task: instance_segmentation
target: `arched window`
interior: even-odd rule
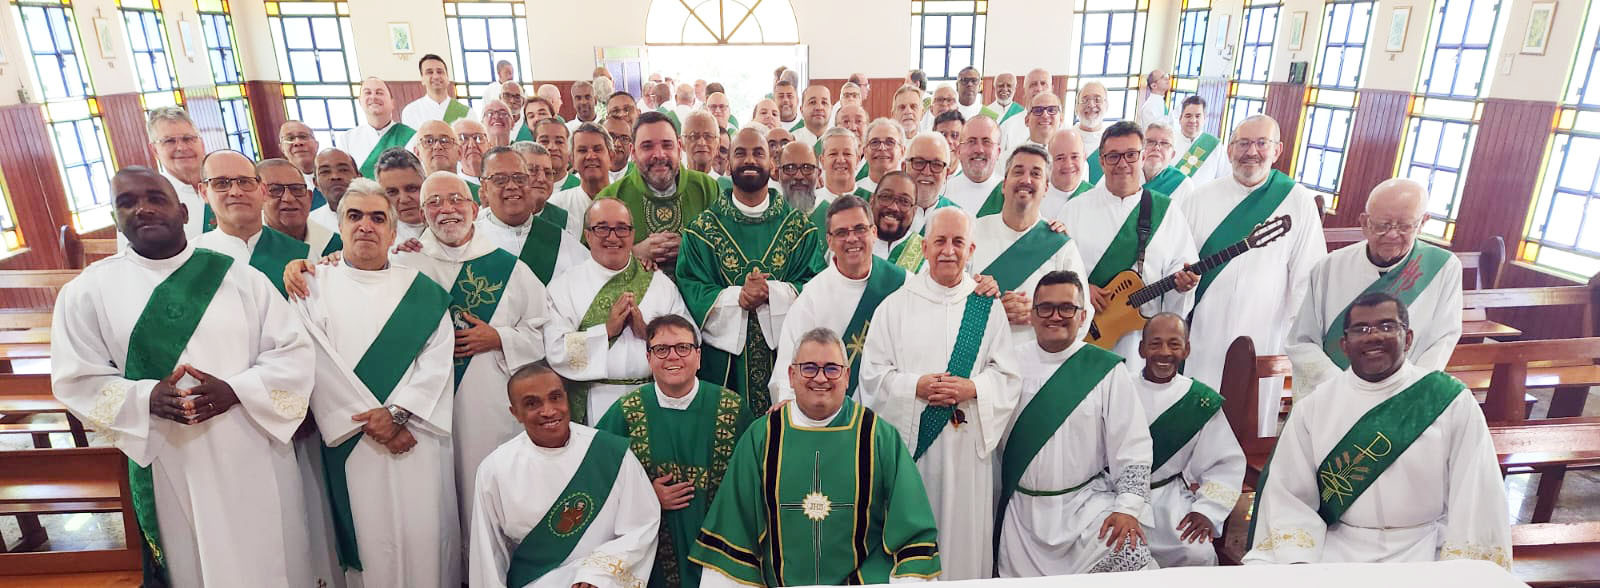
[[[796,22],[791,4],[786,0],[653,0],[646,16],[646,44],[693,45],[746,45],[795,44],[799,42]]]

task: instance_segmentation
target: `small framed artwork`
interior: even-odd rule
[[[195,56],[195,52],[194,31],[192,22],[185,18],[178,21],[181,42],[183,52],[188,59],[193,60]]]
[[[101,58],[106,59],[113,59],[116,55],[116,51],[114,33],[109,19],[101,17],[94,17],[92,21]]]
[[[1389,52],[1400,52],[1404,50],[1411,11],[1411,6],[1398,6],[1392,11],[1388,31],[1385,50]]]
[[[1304,33],[1308,15],[1308,11],[1296,11],[1291,14],[1289,26],[1289,38],[1288,43],[1291,51],[1299,51],[1303,48]]]
[[[1557,3],[1553,2],[1535,2],[1532,6],[1524,39],[1520,52],[1526,54],[1543,55],[1546,51]]]
[[[389,37],[391,42],[391,49],[393,53],[399,55],[410,54],[414,52],[410,27],[409,23],[397,22],[392,22],[388,24]]]

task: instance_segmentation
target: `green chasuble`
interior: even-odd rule
[[[376,179],[376,167],[378,159],[384,150],[398,147],[403,148],[415,134],[415,130],[395,120],[369,153],[365,160],[360,166],[359,170],[362,176],[371,179]]]
[[[512,140],[514,142],[527,141],[534,142],[535,140],[532,129],[524,124],[519,129]]]
[[[750,586],[871,584],[889,582],[891,577],[935,578],[941,571],[934,518],[920,476],[897,431],[870,411],[846,398],[836,416],[824,427],[802,427],[791,425],[792,402],[776,413],[758,418],[738,442],[727,474],[688,559]]]
[[[723,478],[737,440],[753,419],[738,394],[702,380],[689,406],[681,411],[660,406],[654,384],[648,384],[623,396],[597,423],[596,428],[629,439],[632,450],[652,480],[664,476],[671,476],[673,484],[688,481],[694,484],[694,498],[682,509],[663,512],[663,522],[658,531],[657,555],[648,585],[655,588],[693,588],[699,584],[701,567],[690,564],[687,558]]]
[[[449,101],[444,112],[443,121],[447,123],[452,123],[457,120],[464,118],[469,114],[470,110],[467,106],[452,98]]]
[[[720,198],[684,229],[676,271],[678,285],[688,307],[697,322],[704,324],[720,292],[727,287],[742,287],[748,274],[756,269],[768,275],[768,282],[786,282],[798,290],[825,266],[819,250],[824,247],[822,236],[805,214],[791,207],[774,191],[768,190],[768,208],[758,217],[750,217],[736,208],[730,194]],[[764,413],[770,405],[768,386],[775,359],[775,348],[763,337],[756,312],[745,311],[745,349],[736,354],[709,346],[703,347],[700,378],[740,392],[754,413]]]
[[[1000,213],[1003,207],[1003,195],[1001,189],[1001,185],[997,185],[986,199],[975,216],[982,217]],[[1084,193],[1093,188],[1093,184],[1086,181],[1080,183],[1080,184],[1068,198],[1070,200]]]
[[[596,200],[603,198],[619,198],[629,209],[635,224],[634,238],[636,244],[656,232],[679,232],[721,196],[722,192],[710,175],[680,167],[675,194],[665,197],[657,197],[645,182],[642,170],[630,163],[626,173],[621,179],[610,184],[594,196]]]
[[[1395,296],[1400,302],[1408,307],[1428,288],[1434,278],[1453,256],[1451,252],[1417,239],[1411,251],[1401,263],[1397,264],[1389,271],[1385,272],[1352,300],[1368,293],[1383,292]],[[1336,317],[1325,332],[1323,339],[1323,348],[1328,357],[1341,369],[1349,368],[1349,360],[1340,347],[1339,342],[1343,336],[1349,309],[1348,304]]]
[[[290,261],[307,258],[310,246],[306,243],[263,225],[261,233],[249,260],[249,264],[264,274],[281,294],[285,294],[283,279],[284,268]]]
[[[581,332],[606,322],[615,303],[624,293],[631,293],[636,301],[643,301],[653,278],[654,272],[644,270],[638,261],[630,257],[628,265],[608,279],[594,295],[580,320],[577,331]],[[588,413],[588,401],[590,388],[596,384],[635,386],[650,383],[651,376],[636,379],[608,378],[593,382],[573,382],[567,387],[570,416],[573,421],[583,423],[592,422]],[[614,345],[618,337],[608,337],[607,346]]]

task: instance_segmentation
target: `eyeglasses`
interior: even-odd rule
[[[853,227],[849,227],[837,229],[828,232],[828,236],[838,239],[844,239],[852,236],[859,237],[865,236],[871,228],[867,225],[863,224],[858,224]]]
[[[1169,141],[1147,141],[1145,145],[1147,147],[1159,149],[1163,149],[1172,147],[1174,145]]]
[[[800,173],[809,175],[817,171],[818,167],[811,164],[785,164],[779,167],[781,172],[787,174],[793,174]]]
[[[791,367],[798,369],[802,377],[809,379],[815,378],[820,373],[828,380],[838,380],[843,374],[845,366],[835,363],[818,364],[813,362],[792,364]]]
[[[1049,318],[1057,315],[1065,317],[1074,315],[1082,309],[1082,307],[1069,303],[1056,304],[1046,303],[1039,303],[1034,306],[1033,311],[1036,316],[1040,318]]]
[[[653,345],[649,347],[650,353],[659,359],[667,359],[670,353],[675,353],[677,357],[683,358],[688,356],[701,346],[691,343],[679,343],[671,345],[663,344]]]
[[[452,193],[447,199],[440,196],[433,196],[423,201],[423,206],[430,210],[437,210],[447,203],[452,207],[458,206],[471,201],[469,197],[464,196],[460,194]]]
[[[893,139],[875,138],[867,141],[867,147],[870,149],[893,149],[898,146],[898,142]]]
[[[595,225],[586,228],[598,237],[604,238],[613,236],[624,237],[632,234],[635,228],[630,225],[619,225],[615,226]]]
[[[166,137],[158,142],[162,147],[169,148],[175,147],[180,143],[188,144],[193,143],[197,143],[201,141],[201,137],[194,135],[179,135]]]
[[[886,205],[893,205],[902,208],[908,209],[914,206],[915,202],[913,199],[894,196],[874,196],[871,202],[878,203],[880,202]]]
[[[1056,115],[1060,113],[1061,109],[1059,106],[1036,106],[1030,108],[1029,111],[1033,116]]]
[[[288,183],[286,184],[266,184],[267,190],[270,195],[275,198],[281,198],[286,191],[295,197],[300,197],[307,193],[307,187],[303,184]]]
[[[487,133],[476,133],[474,134],[459,134],[459,140],[463,143],[485,144],[488,139]]]
[[[683,137],[686,142],[716,142],[717,136],[713,133],[698,132],[685,134]]]
[[[423,137],[418,142],[427,147],[448,147],[456,144],[456,139],[449,137]]]
[[[1375,325],[1361,324],[1347,326],[1344,330],[1345,337],[1367,336],[1376,333],[1380,333],[1384,335],[1393,335],[1405,330],[1406,325],[1398,321],[1390,320],[1386,320]]]
[[[530,183],[536,177],[542,177],[553,181],[564,176],[564,174],[552,167],[544,167],[530,166]]]
[[[1379,223],[1369,220],[1366,224],[1367,228],[1376,234],[1381,235],[1392,232],[1396,232],[1401,235],[1409,235],[1414,233],[1420,228],[1420,223],[1409,223],[1389,222]]]
[[[251,176],[243,177],[216,177],[203,180],[205,184],[213,190],[221,192],[229,190],[236,184],[243,190],[248,191],[252,191],[256,189],[260,186],[261,182],[259,177]]]
[[[287,143],[293,143],[313,140],[313,135],[306,133],[299,133],[282,136],[280,138],[280,142]]]
[[[912,169],[917,171],[928,170],[937,173],[942,172],[945,168],[947,164],[943,161],[920,158],[912,158],[906,161]]]
[[[484,116],[486,119],[501,120],[509,120],[512,115],[508,112],[486,112]]]
[[[1135,150],[1131,151],[1103,153],[1100,156],[1103,162],[1114,165],[1120,162],[1137,163],[1141,157],[1142,150]]]
[[[1105,98],[1097,95],[1083,96],[1077,101],[1081,104],[1103,104],[1106,100]]]
[[[531,175],[524,173],[514,173],[512,174],[496,174],[483,178],[486,182],[492,184],[497,187],[504,187],[511,183],[523,186],[527,185],[531,179]]]
[[[1241,139],[1230,142],[1230,148],[1242,151],[1246,150],[1253,146],[1259,150],[1264,150],[1269,146],[1278,142],[1275,140],[1264,138],[1258,139]]]

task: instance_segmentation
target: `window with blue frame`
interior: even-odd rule
[[[1201,75],[1210,13],[1210,0],[1184,0],[1183,9],[1180,14],[1179,39],[1178,51],[1172,76],[1182,78],[1196,78]]]
[[[239,151],[254,159],[258,158],[260,153],[247,92],[241,72],[241,66],[236,49],[237,44],[228,0],[197,0],[198,13],[214,83],[217,89],[223,127],[229,148]]]
[[[1079,87],[1090,81],[1099,81],[1107,87],[1107,103],[1104,109],[1104,120],[1113,121],[1132,117],[1137,106],[1136,101],[1142,78],[1140,70],[1149,4],[1148,0],[1078,0],[1078,46],[1078,54],[1075,85]],[[1076,99],[1067,101],[1069,110]]]
[[[496,79],[495,64],[502,60],[512,63],[517,71],[516,79],[526,82],[531,79],[528,51],[528,34],[525,2],[519,1],[465,1],[447,0],[444,4],[446,28],[450,40],[453,62],[451,72],[457,98],[469,100],[469,106],[476,107],[485,87]]]
[[[159,0],[118,0],[117,4],[122,15],[136,78],[142,93],[169,93],[178,87],[167,43],[166,31]],[[147,109],[166,104],[146,104]]]
[[[1225,129],[1235,126],[1245,118],[1261,113],[1264,107],[1266,84],[1269,78],[1278,26],[1278,19],[1282,4],[1275,0],[1248,0],[1241,21],[1241,33],[1236,56],[1235,80],[1231,82],[1224,124]]]
[[[1535,206],[1531,209],[1525,238],[1518,255],[1519,259],[1585,280],[1600,271],[1600,39],[1600,19],[1592,6],[1583,35],[1546,155]]]
[[[265,3],[270,32],[274,40],[280,74],[287,82],[282,85],[287,118],[305,123],[311,128],[322,145],[334,145],[334,135],[358,125],[357,102],[360,79],[356,67],[347,1],[270,1]]]
[[[1312,87],[1309,91],[1302,132],[1301,150],[1297,157],[1297,179],[1306,186],[1334,196],[1329,203],[1337,207],[1337,192],[1345,161],[1351,126],[1358,100],[1357,90],[1366,59],[1367,44],[1371,35],[1375,0],[1329,0],[1324,7],[1324,16],[1315,75],[1311,76]]]
[[[40,0],[36,1],[20,1],[13,4],[29,53],[28,64],[44,101],[83,98],[91,93],[90,82],[82,56],[82,51],[70,2],[62,1]]]
[[[924,70],[930,80],[953,80],[963,68],[970,66],[982,69],[986,26],[987,1],[939,0],[912,0],[911,38],[913,45],[912,50],[915,60],[913,67]]]

